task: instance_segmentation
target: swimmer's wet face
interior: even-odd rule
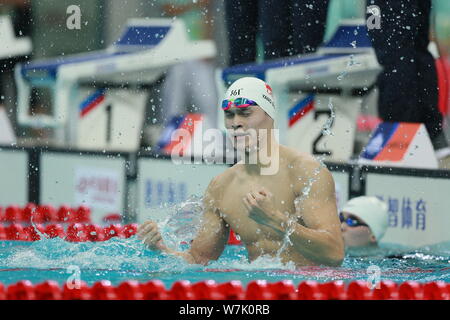
[[[225,113],[225,125],[236,150],[250,154],[255,155],[255,151],[261,150],[267,147],[271,149],[272,145],[267,141],[272,140],[274,121],[276,117],[275,101],[273,96],[271,87],[262,80],[254,77],[244,77],[237,80],[230,85],[225,94],[222,104],[222,109]]]
[[[377,243],[376,239],[368,225],[358,217],[350,213],[346,212],[342,212],[340,215],[341,223],[341,228],[346,248],[347,247],[366,247],[376,245]]]
[[[263,109],[256,105],[251,105],[247,107],[237,107],[233,104],[231,107],[224,111],[224,116],[225,126],[229,134],[234,147],[239,150],[244,150],[247,154],[253,151],[257,151],[258,141],[262,141],[259,139],[267,139],[267,133],[270,133],[273,128],[273,119],[266,114]]]

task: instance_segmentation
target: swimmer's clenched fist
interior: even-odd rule
[[[164,243],[162,238],[157,224],[154,221],[148,220],[138,227],[137,234],[138,239],[143,241],[144,244],[148,246],[149,249],[163,252],[169,254],[179,256],[183,258],[190,263],[196,263],[197,261],[187,252],[178,252],[167,247]]]
[[[251,219],[260,224],[272,227],[276,221],[277,212],[275,208],[274,199],[273,194],[267,189],[263,187],[259,187],[249,193],[243,198],[243,202],[248,214]]]
[[[137,234],[138,239],[143,241],[144,244],[148,246],[149,249],[154,250],[158,250],[160,251],[166,248],[164,244],[158,227],[156,223],[152,221],[147,221],[138,227]]]

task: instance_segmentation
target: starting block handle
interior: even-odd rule
[[[55,110],[51,110],[51,114],[49,115],[38,114],[38,115],[29,115],[30,104],[30,100],[32,85],[24,80],[21,73],[22,65],[18,64],[15,69],[15,78],[17,89],[17,110],[18,122],[22,125],[27,127],[40,128],[57,128],[63,126],[65,123],[65,117],[58,116],[58,107],[55,103]]]

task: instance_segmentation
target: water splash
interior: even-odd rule
[[[287,230],[283,238],[282,244],[277,251],[275,255],[277,259],[281,259],[281,254],[285,251],[288,246],[292,246],[293,244],[290,238],[295,230],[295,225],[297,222],[297,217],[294,215],[289,215],[288,217],[286,229]],[[312,176],[308,180],[306,184],[301,191],[301,195],[294,200],[294,205],[297,211],[300,206],[302,202],[309,196],[311,189],[314,183],[318,180],[318,176],[323,166],[321,165],[314,169]]]
[[[202,223],[202,216],[203,210],[202,197],[194,195],[183,202],[173,207],[165,220],[160,223],[159,225],[161,232],[163,238],[169,247],[180,250],[180,243],[185,242],[190,243],[196,236]]]
[[[329,100],[328,107],[330,111],[330,116],[328,117],[326,122],[323,127],[321,132],[322,132],[323,135],[333,136],[334,135],[331,129],[334,123],[336,116],[333,103],[332,104],[332,99],[330,96]]]
[[[348,73],[347,71],[343,71],[342,73],[338,75],[337,80],[341,81]]]

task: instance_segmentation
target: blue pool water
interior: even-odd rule
[[[450,283],[450,243],[406,252],[398,248],[381,249],[370,252],[371,256],[362,257],[348,252],[342,266],[338,268],[320,267],[306,267],[296,269],[289,265],[283,265],[274,258],[262,257],[252,263],[248,262],[245,248],[241,246],[228,246],[219,260],[212,262],[207,266],[189,265],[179,258],[168,256],[146,249],[140,241],[133,237],[129,239],[113,238],[106,242],[72,243],[59,239],[46,239],[35,242],[22,242],[0,241],[0,283],[9,284],[26,279],[36,283],[48,280],[54,280],[63,285],[75,271],[79,270],[80,279],[91,285],[98,280],[110,280],[114,285],[126,280],[134,280],[145,282],[154,279],[162,280],[168,288],[176,281],[182,279],[195,282],[207,279],[212,279],[219,283],[238,279],[244,284],[256,279],[264,279],[272,282],[288,278],[297,284],[304,280],[315,280],[322,282],[341,280],[348,282],[358,279],[368,280],[367,268],[372,265],[379,267],[381,280],[392,280],[398,282],[413,280],[424,282],[442,280]],[[398,257],[386,258],[386,255],[398,254]]]
[[[116,285],[125,280],[134,280],[145,282],[154,279],[160,279],[168,289],[176,280],[187,280],[194,282],[210,279],[220,283],[239,279],[245,286],[250,280],[262,279],[272,282],[290,278],[296,285],[305,280],[315,280],[321,282],[340,280],[347,282],[355,280],[392,280],[398,282],[413,280],[424,282],[440,280],[450,282],[450,243],[445,243],[431,247],[426,247],[410,251],[404,248],[390,246],[369,251],[347,252],[343,265],[337,268],[323,267],[310,267],[296,268],[292,265],[283,265],[277,258],[261,257],[249,264],[246,249],[242,246],[227,246],[221,257],[207,266],[190,265],[180,258],[166,255],[147,249],[135,236],[128,239],[113,238],[105,242],[90,242],[78,243],[68,242],[59,238],[47,239],[41,234],[41,240],[34,242],[0,241],[0,283],[9,284],[26,279],[36,283],[54,279],[61,285],[77,276],[89,285],[100,280],[108,280]],[[163,238],[168,246],[181,250],[188,248],[179,244],[183,241],[189,242],[194,238],[200,224],[202,208],[200,199],[194,197],[179,205],[161,208],[167,218],[158,222]]]

